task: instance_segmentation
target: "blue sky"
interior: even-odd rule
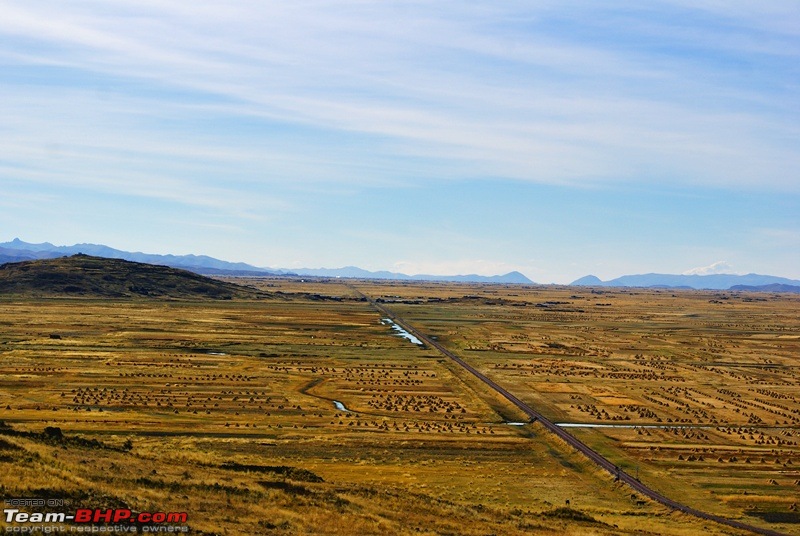
[[[535,281],[565,283],[590,273],[606,279],[633,272],[766,273],[800,279],[800,4],[794,1],[519,2],[405,1],[186,2],[166,0],[0,1],[0,240],[101,243],[122,249],[154,253],[201,254],[268,267],[357,267],[437,274],[522,272]]]

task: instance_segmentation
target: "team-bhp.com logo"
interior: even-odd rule
[[[45,534],[63,532],[122,533],[152,532],[157,533],[167,533],[188,532],[188,514],[184,512],[135,512],[129,509],[76,509],[74,513],[56,512],[26,512],[16,508],[4,508],[4,518],[6,525],[5,533],[32,534],[36,533]]]

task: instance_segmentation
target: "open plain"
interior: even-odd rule
[[[435,350],[402,338],[358,292],[368,295],[557,423],[647,485],[694,508],[783,533],[800,533],[800,393],[800,297],[788,294],[416,283],[277,278],[233,279],[264,292],[261,297],[224,300],[54,298],[10,296],[0,298],[0,446],[0,483],[5,497],[59,497],[90,508],[125,507],[141,511],[186,511],[192,533],[203,534],[697,534],[746,534],[676,512],[637,495],[535,423],[525,423],[521,412]]]

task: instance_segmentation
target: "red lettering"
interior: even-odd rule
[[[167,520],[169,522],[182,523],[186,523],[188,519],[188,514],[184,512],[180,513],[169,513]]]
[[[131,515],[131,511],[127,509],[119,509],[115,510],[113,520],[114,523],[130,519]]]
[[[188,518],[187,512],[173,512],[169,513],[161,512],[144,512],[136,514],[129,509],[87,509],[83,508],[75,510],[74,519],[74,523],[117,523],[135,520],[140,523],[186,523]]]
[[[101,521],[108,523],[112,521],[111,520],[113,515],[113,510],[109,509],[104,512],[100,510],[95,510],[94,513],[93,522],[97,523]]]

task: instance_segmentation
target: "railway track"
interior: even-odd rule
[[[436,341],[418,330],[385,306],[364,294],[352,285],[348,285],[353,290],[369,302],[378,311],[426,344],[434,348],[505,398],[530,417],[531,422],[537,421],[544,427],[581,453],[598,466],[610,473],[617,480],[624,483],[638,493],[674,510],[702,519],[714,522],[738,529],[768,536],[786,536],[783,534],[772,530],[754,526],[695,509],[669,498],[647,486],[578,439],[548,419],[539,412]]]

